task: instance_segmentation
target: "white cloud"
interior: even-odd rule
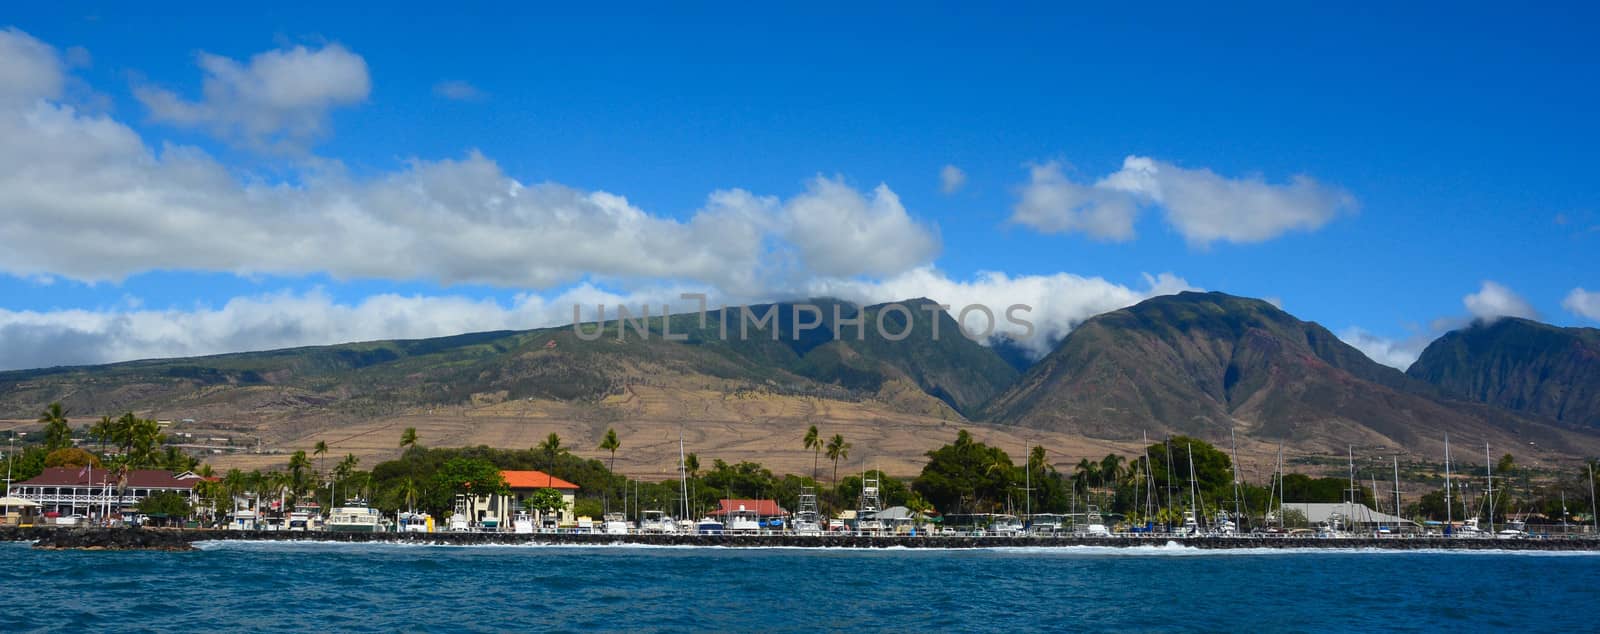
[[[818,176],[807,184],[807,191],[784,204],[784,235],[796,248],[807,270],[825,276],[892,275],[931,261],[939,254],[940,242],[936,230],[918,222],[909,215],[895,193],[882,183],[873,189],[869,198],[838,180]]]
[[[683,220],[649,213],[612,192],[579,190],[556,183],[526,184],[504,173],[496,162],[475,152],[454,160],[413,160],[403,169],[369,178],[351,178],[336,162],[316,161],[298,167],[286,182],[236,173],[196,148],[172,145],[152,149],[135,131],[108,116],[87,114],[47,98],[60,91],[60,67],[53,50],[24,35],[3,32],[5,49],[27,53],[4,58],[8,76],[19,79],[0,86],[11,99],[0,99],[0,218],[4,218],[8,247],[0,251],[0,271],[24,277],[48,275],[83,281],[106,281],[154,270],[219,271],[241,274],[328,274],[338,279],[373,278],[547,289],[588,278],[630,284],[653,280],[693,281],[739,293],[763,287],[773,253],[797,252],[806,275],[891,275],[932,260],[940,248],[937,232],[912,219],[892,190],[881,184],[867,196],[834,179],[815,178],[803,193],[786,202],[733,189],[711,193],[705,207]],[[247,68],[222,59],[222,68],[263,78],[251,90],[275,95],[266,101],[287,106],[327,103],[326,91],[280,86],[278,66],[289,60],[330,54],[331,48],[260,54]]]
[[[299,151],[324,134],[330,110],[364,102],[372,87],[365,59],[337,44],[330,44],[316,50],[301,46],[255,54],[247,64],[225,57],[202,52],[196,61],[204,73],[201,100],[189,101],[171,91],[151,86],[139,86],[134,94],[149,109],[152,119],[180,126],[206,129],[224,139],[260,149]]]
[[[487,97],[486,93],[469,82],[461,80],[447,80],[434,84],[433,89],[434,96],[457,101],[478,101]]]
[[[1415,362],[1429,342],[1428,337],[1413,337],[1403,340],[1395,340],[1376,335],[1358,327],[1350,327],[1338,334],[1340,339],[1360,351],[1373,361],[1404,371]]]
[[[1019,190],[1019,200],[1014,208],[1011,220],[1046,233],[1061,233],[1080,232],[1102,240],[1124,241],[1134,238],[1134,222],[1139,212],[1138,201],[1125,193],[1102,187],[1081,185],[1065,177],[1058,162],[1030,165],[1030,181]]]
[[[1528,302],[1507,287],[1494,281],[1486,280],[1482,284],[1478,292],[1469,294],[1463,297],[1463,305],[1476,320],[1492,321],[1502,317],[1516,317],[1530,319],[1538,319],[1538,314]]]
[[[965,172],[954,165],[947,164],[940,171],[940,180],[942,193],[947,194],[953,194],[964,186],[967,176]]]
[[[999,272],[984,272],[967,281],[955,280],[930,267],[922,267],[879,281],[817,280],[810,286],[809,294],[813,296],[831,296],[864,305],[923,297],[951,306],[953,318],[964,306],[981,305],[989,308],[996,320],[996,334],[1009,334],[1036,358],[1044,356],[1076,326],[1092,316],[1132,305],[1151,297],[1195,289],[1185,280],[1169,273],[1145,277],[1145,288],[1134,288],[1113,283],[1098,277],[1084,277],[1066,273],[1012,276]],[[1007,308],[1018,303],[1032,308],[1017,315],[1034,323],[1035,331],[1033,337],[1021,338],[1022,329],[1009,325],[1005,316]],[[985,324],[981,313],[968,314],[967,328],[980,331]]]
[[[1600,322],[1600,292],[1591,292],[1580,287],[1572,289],[1562,302],[1563,308],[1575,315],[1593,321]]]
[[[1187,169],[1146,157],[1128,156],[1121,169],[1091,184],[1080,184],[1066,177],[1056,162],[1030,166],[1030,181],[1020,188],[1012,220],[1046,233],[1080,232],[1099,239],[1122,241],[1135,237],[1134,223],[1143,207],[1160,208],[1169,224],[1193,246],[1204,247],[1216,242],[1251,243],[1271,239],[1291,231],[1311,231],[1321,227],[1341,213],[1356,208],[1355,198],[1340,188],[1324,186],[1304,175],[1293,176],[1288,183],[1272,184],[1259,177],[1227,178],[1206,169]]]
[[[0,30],[0,107],[15,107],[19,103],[26,104],[38,99],[54,99],[61,95],[65,83],[63,60],[54,48],[13,27]]]

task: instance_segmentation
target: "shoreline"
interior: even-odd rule
[[[1118,536],[1001,537],[943,536],[795,535],[603,534],[426,533],[371,533],[98,528],[0,527],[0,541],[33,542],[36,549],[59,550],[135,550],[190,551],[199,542],[269,542],[386,543],[450,546],[502,545],[513,546],[593,546],[626,545],[751,548],[944,549],[1105,547],[1110,548],[1161,547],[1173,545],[1205,550],[1304,550],[1469,551],[1600,552],[1600,539],[1586,538],[1535,539],[1397,538],[1341,538]]]

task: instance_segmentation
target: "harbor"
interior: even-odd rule
[[[745,534],[562,533],[526,534],[499,532],[417,533],[397,532],[319,532],[98,528],[2,527],[0,541],[33,542],[40,549],[119,550],[188,550],[198,543],[218,541],[348,543],[383,543],[444,546],[596,546],[633,545],[664,547],[918,549],[1053,548],[1134,548],[1179,547],[1206,550],[1294,550],[1457,551],[1600,552],[1600,538],[1504,539],[1424,537],[1375,538],[1363,537],[1321,538],[1313,537],[1133,535],[1100,536],[1082,535],[1019,535],[1015,536],[834,534],[806,535],[791,533]]]

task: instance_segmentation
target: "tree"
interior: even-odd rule
[[[95,468],[102,468],[102,461],[93,454],[80,448],[74,447],[67,447],[53,450],[46,455],[44,461],[44,467],[78,467],[91,466]]]
[[[310,465],[305,450],[299,450],[292,455],[288,463],[289,487],[297,496],[304,493],[309,488],[306,473]]]
[[[537,451],[541,453],[545,456],[546,470],[553,470],[556,458],[566,453],[566,450],[561,447],[561,440],[558,434],[552,432],[537,446]]]
[[[617,449],[621,446],[614,428],[608,428],[606,433],[598,447],[601,450],[609,451],[611,455],[611,459],[607,469],[614,471],[614,462]]]
[[[140,501],[136,507],[141,513],[152,516],[181,520],[189,515],[191,511],[191,506],[186,496],[176,492],[157,492]]]
[[[1510,453],[1506,453],[1498,460],[1495,468],[1495,472],[1509,478],[1513,474],[1516,469],[1516,465],[1514,457]]]
[[[396,486],[396,492],[398,496],[403,502],[407,511],[414,511],[416,503],[420,496],[421,490],[415,478],[413,477],[408,477],[401,480]]]
[[[815,425],[811,425],[803,439],[804,448],[814,452],[814,460],[812,478],[815,479],[817,475],[817,465],[821,450],[824,444]]]
[[[110,416],[102,416],[99,420],[90,427],[89,435],[97,441],[103,453],[107,442],[112,441],[115,436],[115,424]]]
[[[476,458],[458,458],[447,460],[434,474],[434,486],[453,495],[479,495],[486,496],[506,493],[508,489],[498,467],[488,460]]]
[[[837,473],[838,463],[840,459],[848,458],[849,451],[851,448],[851,444],[845,441],[841,434],[835,434],[828,442],[826,448],[826,452],[833,464],[833,473],[832,482],[837,484]]]
[[[927,453],[929,461],[917,479],[913,481],[912,488],[936,508],[947,513],[959,509],[969,512],[986,512],[999,505],[1016,481],[1018,474],[1005,451],[975,441],[967,430],[960,430],[954,442]]]
[[[72,432],[66,416],[67,412],[59,401],[50,404],[39,417],[38,422],[45,423],[45,448],[50,451],[72,446]]]
[[[696,453],[689,453],[684,459],[684,467],[686,472],[689,477],[696,477],[696,475],[700,469],[700,464]]]
[[[540,488],[529,494],[523,501],[524,507],[533,512],[538,513],[541,520],[547,515],[558,512],[565,507],[565,501],[563,496],[559,491],[549,488]]]
[[[399,446],[403,451],[411,447],[415,447],[418,441],[417,433],[415,427],[407,427],[403,432],[400,439]]]
[[[318,458],[318,470],[319,474],[326,473],[324,468],[323,459],[329,450],[329,447],[325,441],[319,440],[315,445],[312,454]]]

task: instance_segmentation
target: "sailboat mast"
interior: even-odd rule
[[[1284,509],[1286,493],[1286,488],[1283,470],[1283,445],[1281,440],[1278,455],[1278,509],[1279,511],[1278,516],[1280,528],[1286,528],[1286,523],[1284,515]]]
[[[1594,463],[1588,463],[1590,478],[1591,500],[1591,516],[1594,523],[1594,530],[1596,535],[1600,537],[1600,513],[1596,513],[1597,509],[1597,505],[1595,493],[1595,480]]]
[[[1230,466],[1230,470],[1232,474],[1235,512],[1234,516],[1236,523],[1244,520],[1240,509],[1242,493],[1239,472],[1239,465],[1237,451],[1236,433],[1233,427],[1230,426],[1230,438],[1232,454],[1232,462]],[[1243,527],[1236,524],[1236,527],[1241,528]]]
[[[1025,513],[1028,517],[1031,525],[1031,502],[1032,498],[1031,477],[1031,472],[1032,468],[1031,461],[1031,448],[1030,441],[1025,438],[1025,450],[1024,454],[1025,462],[1025,493],[1026,497],[1025,506]]]
[[[1190,502],[1191,506],[1195,511],[1196,522],[1197,526],[1203,526],[1203,510],[1199,501],[1192,453],[1192,443],[1188,443],[1187,448],[1189,467],[1189,475],[1191,491],[1191,498]]]
[[[1494,492],[1492,472],[1492,460],[1490,456],[1490,447],[1487,442],[1485,445],[1486,467],[1487,487],[1486,491],[1488,522],[1489,534],[1494,535],[1494,524],[1493,520],[1494,508]]]
[[[684,441],[681,427],[680,430],[680,495],[682,503],[682,514],[680,517],[685,520],[689,520],[689,502],[687,482],[687,470],[684,449]]]
[[[1450,458],[1448,435],[1446,432],[1445,437],[1445,469],[1446,473],[1445,484],[1445,504],[1447,513],[1446,534],[1452,533],[1453,517],[1453,510],[1451,504],[1451,483]]]
[[[1155,482],[1150,468],[1151,466],[1149,453],[1148,432],[1143,432],[1144,455],[1145,461],[1144,465],[1147,484],[1145,499],[1145,518],[1147,523],[1150,522],[1152,507],[1153,490],[1155,486]]]
[[[1401,510],[1401,503],[1400,490],[1398,476],[1398,456],[1393,457],[1394,477],[1394,501],[1395,515],[1400,518]],[[1397,530],[1401,527],[1397,526]]]

